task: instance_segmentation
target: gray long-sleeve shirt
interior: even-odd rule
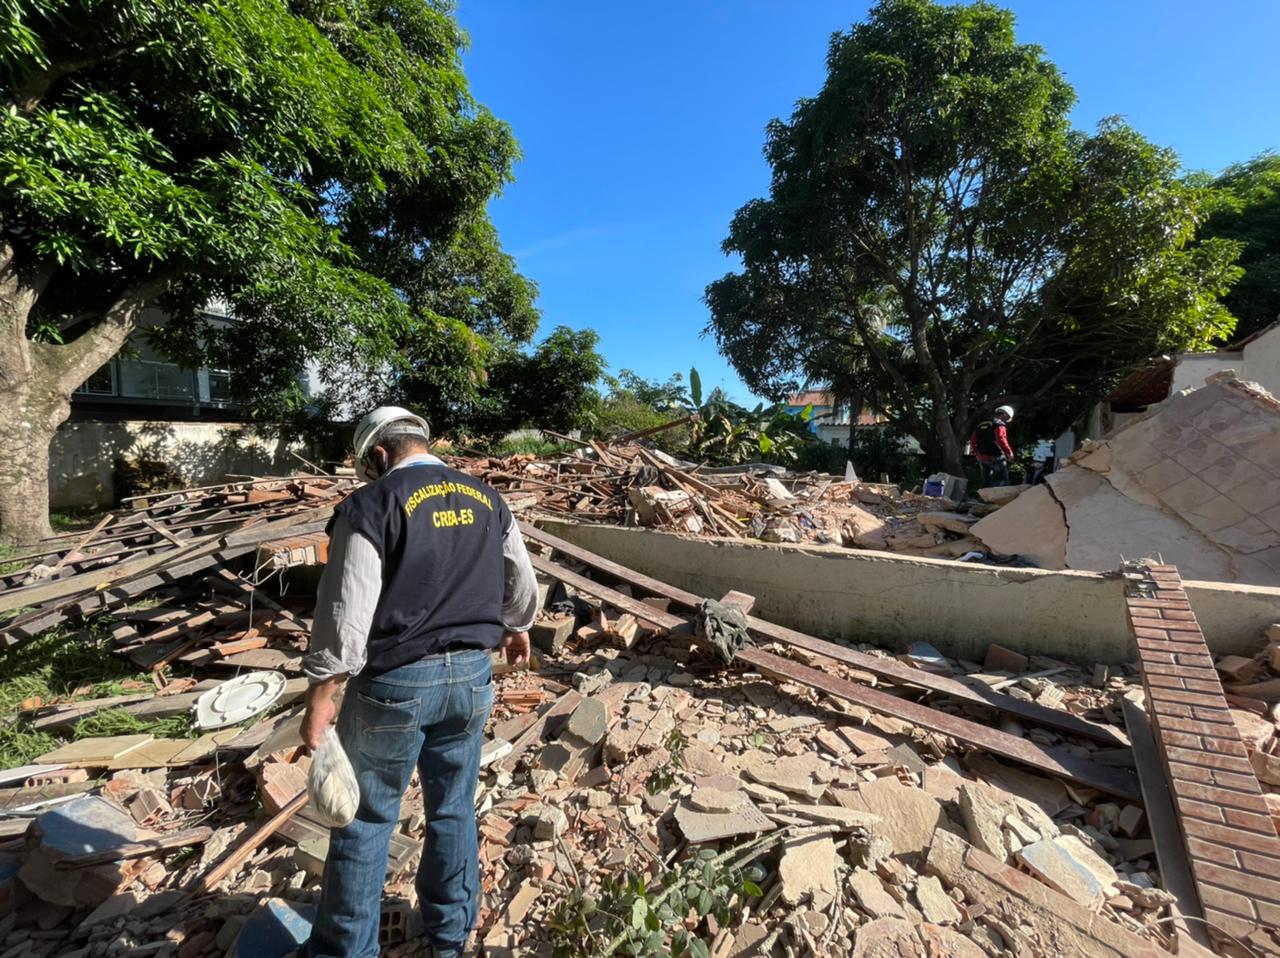
[[[318,587],[315,616],[308,653],[303,660],[303,670],[312,682],[359,673],[366,663],[369,634],[382,589],[382,560],[372,542],[339,514],[333,525],[328,560]],[[512,519],[503,536],[504,578],[503,624],[508,631],[525,631],[532,625],[538,606],[537,582],[517,523]],[[392,470],[423,462],[440,463],[439,458],[421,453],[397,464]]]

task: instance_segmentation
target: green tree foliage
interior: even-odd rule
[[[577,332],[561,325],[531,351],[506,347],[491,365],[489,379],[480,402],[469,418],[459,425],[477,434],[495,436],[520,428],[540,428],[563,432],[588,426],[600,399],[595,384],[603,373],[605,361],[598,351],[598,334],[588,328]]]
[[[1238,244],[1218,238],[1190,245],[1209,196],[1178,177],[1178,159],[1112,118],[1090,135],[1070,128],[1067,116],[1075,94],[1038,47],[1016,43],[1011,14],[987,3],[943,5],[927,0],[882,0],[861,23],[830,41],[827,80],[817,96],[801,100],[790,119],[769,124],[765,152],[773,171],[770,196],[747,203],[734,217],[724,251],[741,257],[743,268],[709,285],[706,297],[719,347],[754,391],[779,398],[805,380],[835,382],[842,396],[875,400],[898,428],[917,439],[933,461],[959,473],[963,447],[973,423],[995,403],[1045,407],[1064,425],[1124,371],[1157,351],[1195,347],[1229,332],[1233,319],[1217,300],[1235,278]]]
[[[233,388],[278,412],[280,399],[298,402],[297,373],[307,359],[351,402],[384,395],[425,364],[444,370],[447,387],[466,391],[483,382],[491,335],[526,341],[535,327],[534,290],[501,251],[483,206],[507,180],[517,149],[509,129],[470,97],[459,57],[465,39],[444,0],[15,0],[0,13],[0,428],[0,534],[30,536],[46,532],[47,443],[68,412],[68,395],[126,343],[144,306],[159,299],[174,319],[155,339],[161,349],[190,366],[206,359],[234,370]],[[226,330],[208,325],[199,309],[214,296],[227,302],[240,322]]]
[[[1269,152],[1248,162],[1229,167],[1212,183],[1220,192],[1223,202],[1203,226],[1199,235],[1203,238],[1219,238],[1243,243],[1243,249],[1239,262],[1245,274],[1222,300],[1237,319],[1236,338],[1242,338],[1280,319],[1280,156]]]
[[[660,426],[684,416],[689,394],[681,373],[677,373],[665,382],[644,379],[631,370],[623,368],[617,376],[604,376],[605,391],[593,416],[592,429],[594,433],[605,438],[611,438]],[[655,441],[664,448],[682,446],[687,439],[687,430],[677,427],[655,437]]]

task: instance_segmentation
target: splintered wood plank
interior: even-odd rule
[[[211,756],[219,746],[225,745],[237,737],[239,729],[226,729],[205,734],[197,739],[157,740],[116,758],[105,765],[107,769],[182,767],[195,764]]]
[[[89,738],[70,743],[43,755],[34,760],[37,764],[61,764],[71,767],[95,767],[104,766],[121,757],[139,749],[154,741],[155,736],[148,734],[131,735]]]
[[[303,653],[295,650],[265,648],[254,649],[211,661],[208,665],[225,667],[276,670],[292,673],[301,673]]]

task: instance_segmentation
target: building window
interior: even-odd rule
[[[90,376],[87,381],[75,390],[76,394],[98,396],[117,396],[117,376],[116,361],[113,359]]]

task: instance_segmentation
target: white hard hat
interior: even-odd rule
[[[1001,414],[1008,420],[1012,420],[1014,417],[1014,409],[1007,405],[998,406],[995,411],[996,414]]]
[[[363,463],[367,454],[374,447],[379,436],[395,433],[405,433],[417,435],[425,442],[430,438],[428,423],[421,417],[401,407],[383,406],[373,410],[361,419],[356,428],[353,446],[356,466],[370,481],[378,476],[363,468]]]

